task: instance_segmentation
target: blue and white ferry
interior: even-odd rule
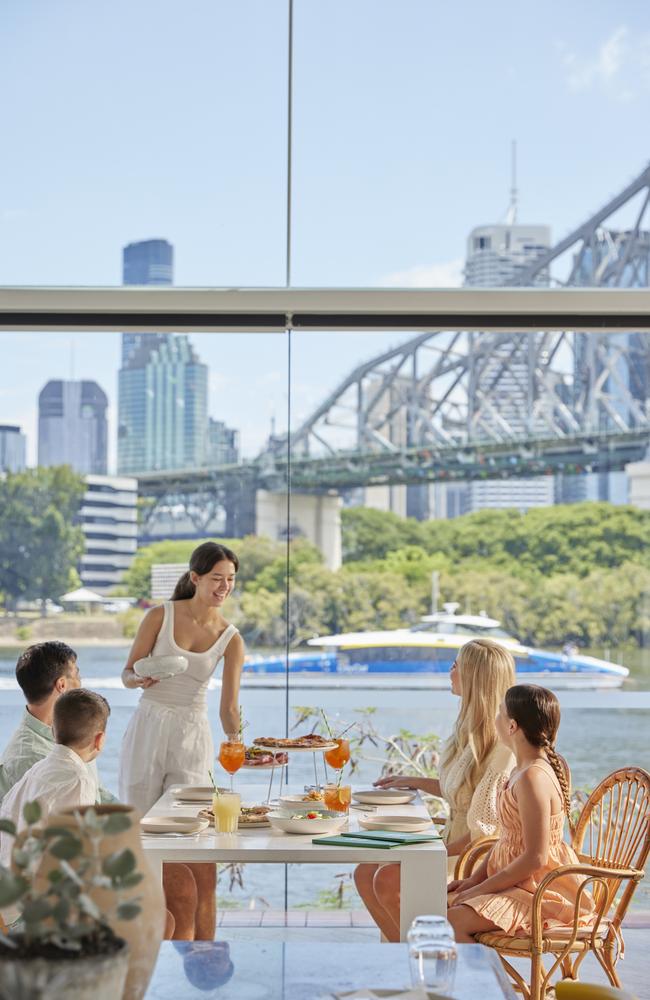
[[[293,680],[307,687],[320,687],[327,680],[327,686],[372,686],[373,681],[382,687],[448,688],[450,669],[460,647],[472,638],[485,637],[494,639],[510,649],[515,659],[518,682],[538,683],[554,689],[619,688],[630,672],[625,666],[583,655],[576,647],[565,647],[563,652],[544,651],[524,646],[502,628],[500,622],[483,614],[471,615],[456,614],[450,605],[444,611],[429,615],[412,627],[387,631],[352,632],[312,638],[307,643],[319,651],[294,652],[289,655],[289,672]],[[248,656],[244,669],[246,677],[253,683],[268,682],[286,672],[285,657],[279,656]]]

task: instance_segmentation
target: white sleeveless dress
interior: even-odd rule
[[[184,655],[188,661],[188,669],[185,673],[163,680],[158,684],[143,690],[138,706],[129,723],[123,739],[120,757],[119,799],[135,807],[144,815],[169,786],[175,784],[205,784],[209,782],[208,770],[214,770],[214,747],[207,712],[207,692],[208,684],[232,637],[238,630],[230,624],[210,649],[201,653],[188,651],[179,647],[174,640],[174,602],[165,602],[163,621],[151,655]]]

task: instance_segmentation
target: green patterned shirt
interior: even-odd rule
[[[21,722],[6,746],[0,760],[0,805],[6,794],[27,771],[36,763],[49,755],[55,745],[52,728],[39,721],[25,709]],[[115,796],[99,785],[99,802],[104,803],[117,801]],[[96,779],[96,765],[93,760],[86,766],[93,771]]]

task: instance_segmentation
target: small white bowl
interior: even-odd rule
[[[267,817],[272,827],[284,833],[304,835],[312,834],[317,835],[337,832],[348,820],[347,814],[337,813],[331,811],[317,810],[325,813],[325,817],[321,819],[309,819],[305,818],[295,819],[285,814],[278,812],[270,812]]]
[[[304,813],[314,811],[327,811],[323,800],[315,800],[303,801],[303,796],[297,795],[288,795],[280,797],[278,801],[280,809],[284,812],[289,814],[294,813]]]
[[[186,672],[188,668],[188,659],[181,655],[155,655],[142,658],[136,661],[133,666],[134,671],[140,678],[152,678],[158,680],[162,680]]]
[[[214,795],[214,788],[211,786],[175,786],[171,788],[171,793],[174,799],[178,801],[190,802],[211,803]],[[223,787],[218,788],[219,793],[225,792],[230,790]]]

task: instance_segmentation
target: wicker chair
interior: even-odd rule
[[[577,980],[580,965],[588,953],[593,953],[614,987],[622,986],[615,967],[624,950],[621,925],[637,885],[644,878],[644,869],[650,850],[650,774],[641,768],[628,768],[614,771],[598,785],[584,805],[571,837],[573,847],[578,857],[578,864],[563,866],[549,873],[540,884],[532,900],[532,935],[527,938],[510,936],[498,931],[476,935],[479,942],[496,950],[516,989],[528,1000],[543,1000],[552,988],[551,979],[559,973],[562,979]],[[541,909],[544,895],[556,879],[566,874],[583,875],[584,879],[579,889],[573,926],[544,933]],[[497,838],[485,838],[470,845],[456,863],[455,878],[467,877]],[[578,929],[579,901],[585,891],[593,892],[596,909],[595,923],[591,929]],[[510,963],[507,958],[527,958],[531,960],[530,985]],[[547,953],[554,958],[547,970],[542,959]]]

